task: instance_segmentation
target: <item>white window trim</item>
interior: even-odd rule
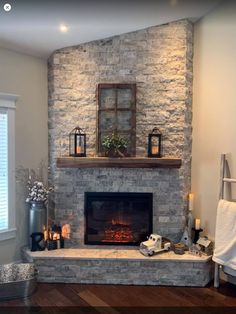
[[[6,110],[8,115],[8,190],[12,192],[8,194],[8,202],[9,206],[8,207],[9,211],[8,212],[9,222],[8,229],[0,231],[0,241],[11,239],[16,237],[16,221],[15,216],[16,218],[15,205],[15,112],[16,106],[15,104],[19,96],[18,95],[10,94],[0,93],[0,109]]]

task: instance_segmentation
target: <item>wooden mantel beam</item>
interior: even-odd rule
[[[57,167],[60,168],[180,168],[182,163],[181,159],[177,158],[169,157],[158,158],[136,157],[113,158],[103,157],[61,157],[57,159]]]

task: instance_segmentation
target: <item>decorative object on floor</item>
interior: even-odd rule
[[[184,254],[186,249],[186,245],[183,243],[177,243],[173,245],[173,249],[175,254],[182,255]]]
[[[31,250],[32,252],[37,251],[41,251],[45,250],[44,234],[41,232],[33,232],[31,235],[32,241],[31,246]]]
[[[21,298],[25,298],[33,294],[36,288],[37,284],[37,279],[36,277],[38,272],[35,268],[33,263],[12,263],[10,264],[0,265],[0,301],[16,299]],[[10,313],[9,308],[5,307],[7,308],[1,312]],[[16,313],[18,312],[16,309]]]
[[[197,244],[198,244],[200,248],[203,253],[209,256],[213,254],[213,246],[214,246],[212,241],[209,240],[207,236],[203,236],[205,237],[200,237],[197,242]]]
[[[69,155],[73,157],[86,157],[86,135],[83,129],[78,126],[79,127],[75,127],[69,134]]]
[[[200,228],[200,229],[193,228],[192,231],[193,229],[193,243],[196,244],[199,238],[200,234],[200,233],[204,230]]]
[[[151,256],[155,253],[157,253],[165,251],[169,251],[171,247],[171,243],[168,239],[162,238],[162,236],[155,234],[151,234],[148,238],[148,240],[140,243],[140,251],[143,255],[147,256]]]
[[[152,157],[161,158],[161,153],[162,155],[161,148],[162,148],[161,146],[162,134],[158,128],[156,126],[148,136],[148,157]]]
[[[123,157],[127,156],[127,147],[128,141],[126,138],[114,133],[110,134],[112,135],[108,135],[103,138],[102,142],[102,146],[105,151],[105,155],[108,157]]]

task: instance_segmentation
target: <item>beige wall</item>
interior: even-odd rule
[[[192,172],[192,189],[195,195],[195,205],[194,216],[200,217],[202,221],[202,225],[207,235],[214,238],[216,212],[219,190],[220,154],[223,152],[230,153],[230,164],[233,176],[236,177],[236,78],[236,5],[235,1],[224,1],[221,5],[211,13],[195,24],[194,55],[194,86],[193,109],[193,137]]]
[[[47,159],[48,149],[47,107],[47,61],[36,58],[4,49],[0,48],[0,92],[6,93],[19,94],[19,99],[16,105],[16,167],[20,167],[36,169],[42,159]],[[27,216],[28,213],[26,204],[24,202],[24,197],[25,187],[19,182],[16,183],[16,211],[17,233],[17,238],[0,242],[0,264],[14,261],[20,259],[20,246],[24,245],[27,241],[27,227],[28,223]]]

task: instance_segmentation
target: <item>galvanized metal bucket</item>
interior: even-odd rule
[[[47,225],[47,209],[45,204],[46,203],[41,201],[39,202],[31,202],[31,205],[29,213],[29,235],[36,232],[42,232],[46,229]]]
[[[18,298],[24,298],[29,296],[35,291],[37,284],[36,276],[37,278],[37,272],[33,264],[29,263],[25,263],[15,264],[10,264],[0,265],[0,300],[6,300]]]

